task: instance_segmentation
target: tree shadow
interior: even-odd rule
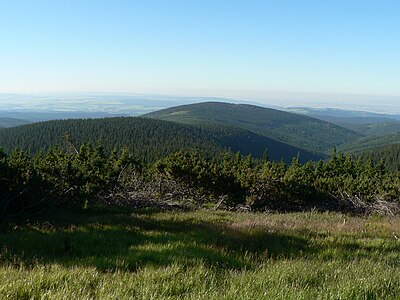
[[[134,271],[147,265],[158,266],[166,266],[176,264],[186,266],[202,264],[228,269],[247,269],[268,258],[292,258],[316,253],[320,249],[310,245],[307,239],[292,235],[266,232],[265,230],[248,230],[233,227],[226,224],[187,219],[158,219],[147,213],[137,213],[132,216],[128,213],[95,211],[84,214],[66,212],[62,214],[58,213],[44,220],[36,220],[24,225],[17,225],[12,229],[0,235],[0,262],[4,264],[19,264],[27,266],[39,263],[55,263],[70,267],[75,266],[94,267],[102,271],[125,270]]]

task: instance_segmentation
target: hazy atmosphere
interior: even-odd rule
[[[314,1],[171,1],[45,1],[0,1],[0,36],[2,43],[0,50],[0,93],[37,94],[50,93],[54,99],[69,99],[68,93],[98,93],[151,94],[196,97],[221,97],[238,100],[255,101],[271,105],[293,106],[297,105],[365,109],[370,111],[375,108],[389,112],[400,102],[400,60],[399,17],[400,5],[398,1],[337,1],[332,2]]]

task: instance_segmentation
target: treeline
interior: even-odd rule
[[[336,210],[350,212],[368,212],[373,209],[380,209],[386,212],[394,213],[399,203],[400,178],[398,173],[387,172],[383,162],[379,163],[356,161],[350,156],[334,153],[328,161],[312,162],[301,164],[298,156],[290,163],[269,161],[268,154],[261,160],[228,151],[221,156],[208,157],[196,151],[174,153],[153,163],[145,163],[126,149],[116,150],[107,155],[103,148],[85,144],[75,151],[67,152],[56,147],[31,157],[19,149],[9,155],[0,150],[0,220],[9,220],[17,217],[41,213],[58,206],[83,208],[93,205],[122,205],[137,206],[138,201],[144,206],[148,203],[164,203],[168,200],[181,205],[201,206],[210,204],[220,208],[233,209],[240,207],[251,210],[275,210],[284,211],[318,209],[323,210]]]

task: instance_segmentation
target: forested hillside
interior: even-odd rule
[[[304,115],[326,121],[351,130],[359,133],[365,136],[381,136],[393,134],[400,132],[400,122],[399,115],[385,114],[362,111],[355,111],[331,108],[321,108],[299,107],[286,108],[285,111]]]
[[[116,147],[120,148],[126,146],[134,153],[149,160],[153,160],[179,150],[194,147],[213,153],[220,151],[220,146],[215,143],[210,137],[203,134],[199,129],[163,121],[151,120],[140,118],[107,118],[103,119],[90,119],[62,120],[42,122],[32,124],[13,128],[0,129],[0,144],[8,153],[16,147],[26,150],[33,154],[57,145],[65,149],[73,145],[77,148],[84,143],[99,143],[109,152]]]
[[[279,160],[283,158],[288,161],[300,152],[303,161],[320,159],[319,156],[251,132],[238,128],[226,126],[206,126],[198,127],[160,120],[146,118],[128,117],[126,118],[117,118],[74,120],[62,120],[37,123],[19,127],[0,130],[0,146],[9,152],[17,147],[28,151],[32,154],[56,145],[67,147],[66,142],[77,147],[84,143],[100,143],[110,153],[115,147],[119,148],[126,146],[136,155],[141,157],[148,161],[154,161],[176,151],[194,148],[212,155],[219,153],[225,148],[230,148],[234,151],[239,151],[243,154],[251,154],[256,157],[262,157],[267,148],[270,159]]]
[[[360,133],[366,136],[384,136],[394,134],[400,132],[400,122],[398,121],[385,121],[387,122],[363,123],[359,124],[353,123],[345,123],[339,124],[342,126],[348,128],[352,130]]]
[[[393,171],[400,171],[400,134],[391,134],[391,135],[371,137],[367,137],[357,140],[353,142],[342,145],[339,150],[346,153],[351,154],[359,158],[364,161],[372,160],[375,163],[383,162],[388,170]]]
[[[384,136],[368,137],[363,138],[341,145],[339,148],[341,151],[349,153],[359,154],[363,152],[368,151],[372,149],[391,145],[400,144],[400,133],[397,134],[393,134]]]
[[[240,104],[232,104],[215,102],[200,103],[180,106],[158,111],[143,116],[145,117],[173,121],[181,123],[197,125],[211,124],[220,125],[232,125],[300,148],[319,153],[326,151],[330,152],[334,147],[361,137],[358,133],[321,120],[305,116],[257,106]]]
[[[1,117],[0,118],[0,128],[4,128],[17,126],[27,124],[32,122],[26,120],[13,118]]]

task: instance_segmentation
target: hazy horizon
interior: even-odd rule
[[[371,112],[387,114],[400,114],[399,97],[380,95],[331,94],[325,93],[297,93],[262,91],[216,91],[206,94],[192,92],[192,94],[183,92],[174,94],[126,93],[103,92],[35,93],[28,94],[22,93],[0,93],[0,111],[19,110],[46,111],[80,111],[101,112],[115,114],[138,114],[178,105],[209,101],[222,101],[238,103],[245,103],[275,108],[307,107],[320,109],[325,108]]]
[[[400,59],[400,41],[397,37],[400,27],[398,15],[400,3],[393,1],[336,1],[332,3],[317,1],[203,1],[199,2],[175,1],[76,1],[3,1],[0,7],[0,36],[2,43],[0,50],[0,93],[43,94],[105,93],[173,95],[191,97],[221,97],[242,101],[256,101],[269,105],[302,105],[325,106],[360,109],[382,109],[389,113],[400,101]]]

